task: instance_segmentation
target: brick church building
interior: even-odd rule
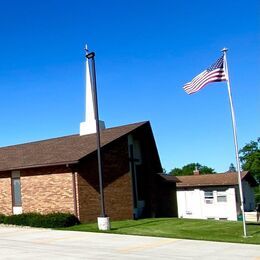
[[[7,214],[18,214],[22,212],[38,212],[42,213],[57,212],[69,212],[74,214],[83,222],[96,220],[100,213],[98,172],[97,168],[96,133],[83,135],[74,135],[23,144],[0,148],[0,213]],[[101,149],[103,165],[105,205],[107,214],[112,220],[121,219],[129,219],[161,215],[158,210],[162,207],[158,194],[158,178],[161,178],[156,173],[162,172],[161,165],[151,127],[149,122],[144,122],[106,129],[101,131]]]
[[[81,222],[94,221],[100,214],[99,182],[98,173],[97,154],[95,105],[90,71],[88,60],[86,60],[86,102],[85,121],[80,124],[80,134],[40,141],[0,148],[0,214],[18,214],[24,212],[37,212],[41,213],[60,212],[70,212],[79,218]],[[136,219],[142,217],[177,215],[176,211],[169,210],[164,204],[169,202],[169,194],[173,186],[176,194],[176,184],[168,184],[158,173],[163,172],[151,127],[149,122],[144,122],[106,129],[103,121],[99,121],[99,127],[101,131],[101,151],[103,167],[104,196],[107,215],[113,220],[126,219]]]

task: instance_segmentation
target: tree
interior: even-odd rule
[[[191,175],[195,174],[192,172],[197,168],[198,171],[199,169],[200,174],[210,174],[215,173],[213,168],[211,168],[207,166],[202,165],[198,163],[191,163],[186,165],[181,168],[175,168],[171,170],[169,174],[172,175],[178,176],[185,175]]]
[[[252,142],[246,144],[239,152],[240,156],[240,160],[242,164],[242,169],[248,171],[250,171],[257,181],[260,182],[260,138],[256,138],[258,139],[255,141],[250,141]]]
[[[229,172],[236,172],[236,169],[233,163],[231,163],[229,167]]]
[[[240,160],[242,164],[242,169],[250,171],[257,181],[260,183],[260,138],[257,138],[257,141],[252,141],[244,146],[239,152],[240,156]],[[257,203],[260,203],[260,188],[259,186],[254,189],[255,195],[255,199]]]

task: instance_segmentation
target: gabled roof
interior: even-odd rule
[[[96,150],[96,134],[91,134],[87,135],[73,135],[40,141],[16,145],[4,147],[0,148],[0,171],[11,170],[43,166],[58,165],[77,163],[82,158]],[[102,147],[121,137],[130,133],[136,129],[146,124],[150,125],[148,121],[110,128],[101,131],[101,147]]]
[[[164,178],[168,181],[172,182],[176,182],[176,187],[179,188],[196,187],[217,186],[229,186],[238,185],[238,176],[237,172],[227,172],[225,173],[208,174],[200,175],[178,176],[164,175]],[[258,185],[256,181],[252,175],[247,171],[243,171],[241,175],[242,179],[243,180],[247,180],[251,185],[252,186],[256,186]]]

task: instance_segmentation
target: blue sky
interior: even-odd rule
[[[189,96],[181,89],[184,84],[210,65],[221,55],[220,50],[224,47],[229,47],[228,60],[237,124],[239,147],[260,136],[260,64],[259,1],[253,0],[249,4],[244,1],[219,1],[215,3],[207,1],[154,1],[127,1],[81,1],[51,0],[39,1],[15,1],[1,2],[0,17],[0,82],[2,99],[0,103],[0,146],[8,145],[72,134],[79,132],[79,125],[84,119],[84,44],[88,43],[89,48],[96,52],[97,83],[99,95],[100,117],[109,127],[147,120],[151,122],[163,167],[169,170],[194,161],[212,167],[219,172],[227,170],[231,162],[235,163],[235,159],[230,111],[226,83],[213,83],[196,94]]]

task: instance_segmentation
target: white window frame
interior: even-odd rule
[[[217,202],[220,203],[226,203],[227,201],[227,195],[226,191],[217,191]],[[223,200],[219,200],[219,198],[226,198]]]
[[[213,191],[204,191],[204,200],[206,204],[213,204],[214,199],[214,195]]]

